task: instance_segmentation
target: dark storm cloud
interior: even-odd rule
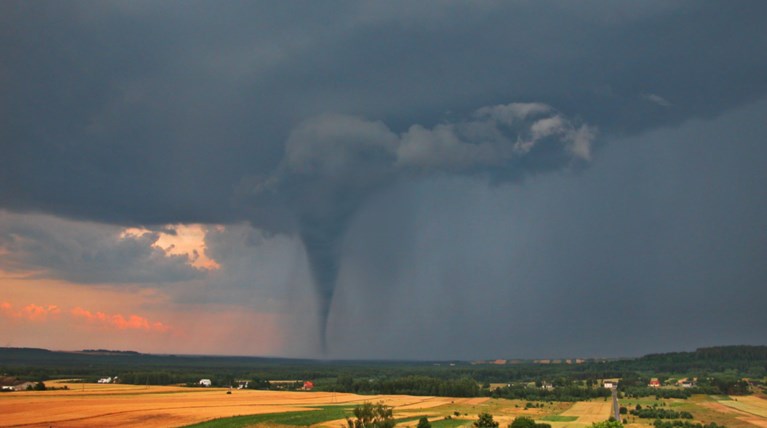
[[[480,108],[469,120],[452,123],[442,123],[430,129],[415,124],[398,137],[385,124],[345,115],[324,115],[304,121],[290,135],[285,147],[285,157],[276,174],[256,183],[252,191],[254,206],[275,205],[275,194],[295,217],[297,233],[304,245],[319,296],[321,337],[325,338],[325,331],[341,263],[341,255],[344,236],[351,219],[370,196],[400,179],[433,174],[451,174],[491,176],[498,180],[516,180],[528,174],[589,160],[596,131],[587,125],[574,123],[543,103],[514,103]],[[251,217],[254,226],[268,229],[272,222],[259,223],[260,217]]]
[[[355,343],[345,338],[375,336],[367,351],[368,356],[431,358],[435,353],[459,358],[625,356],[736,343],[764,343],[767,314],[761,309],[767,297],[767,266],[767,213],[767,147],[763,144],[767,129],[764,119],[767,99],[709,122],[694,121],[676,129],[664,129],[639,137],[616,140],[605,148],[591,167],[576,176],[560,174],[539,175],[522,185],[488,187],[482,182],[455,177],[424,180],[415,185],[399,186],[372,200],[351,226],[334,309],[330,321],[329,348],[339,357],[355,353]]]
[[[429,128],[454,112],[462,118],[481,106],[505,104],[511,101],[542,101],[607,132],[634,132],[675,123],[690,117],[712,115],[765,94],[767,64],[763,26],[764,4],[744,2],[726,6],[710,3],[645,3],[638,5],[593,2],[574,5],[567,3],[440,4],[441,8],[392,3],[230,3],[215,6],[196,2],[174,3],[4,2],[2,6],[2,95],[0,203],[11,210],[36,210],[119,223],[222,222],[248,218],[232,201],[232,190],[245,175],[270,174],[282,158],[284,142],[295,125],[312,116],[327,113],[351,114],[385,122],[397,133],[417,122]],[[647,99],[649,93],[669,102],[668,108]]]
[[[203,2],[5,2],[0,5],[0,75],[0,208],[125,225],[250,222],[264,231],[295,233],[302,239],[318,287],[322,317],[327,317],[341,268],[346,232],[359,210],[385,190],[432,177],[463,176],[498,184],[557,170],[581,168],[604,144],[622,135],[640,135],[697,118],[711,118],[767,95],[767,37],[763,20],[767,7],[763,2],[715,3],[658,1],[638,4],[609,2],[484,3],[340,2],[230,2],[214,5]],[[458,270],[462,262],[445,262],[436,247],[431,265],[449,263]],[[373,232],[357,228],[358,239]],[[477,213],[466,213],[466,221],[476,221]]]

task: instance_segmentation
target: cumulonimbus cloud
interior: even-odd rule
[[[307,119],[293,129],[286,142],[284,158],[276,171],[269,177],[244,182],[257,214],[250,220],[255,227],[270,230],[274,216],[262,216],[258,208],[265,207],[274,211],[274,204],[280,204],[286,214],[292,216],[294,229],[304,244],[319,299],[320,335],[323,341],[340,265],[342,240],[350,219],[367,198],[378,190],[400,180],[438,174],[456,174],[490,178],[495,181],[515,181],[528,175],[590,161],[597,128],[566,117],[545,103],[510,103],[481,107],[465,120],[441,123],[430,127],[414,124],[399,135],[382,122],[349,115],[327,114]]]

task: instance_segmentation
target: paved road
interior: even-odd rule
[[[621,421],[619,404],[618,401],[617,387],[613,387],[612,389],[613,411],[613,415],[612,415],[615,419],[617,421]]]

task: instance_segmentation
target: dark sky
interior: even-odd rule
[[[26,278],[31,291],[35,280],[62,281],[84,294],[96,289],[164,296],[132,307],[176,325],[192,322],[180,314],[269,313],[269,340],[231,352],[350,358],[460,358],[624,356],[721,344],[762,343],[767,335],[767,37],[765,2],[470,2],[35,2],[3,1],[0,14],[0,272]],[[200,256],[159,248],[160,236],[182,235],[178,225],[193,225],[203,231],[204,251],[218,267],[191,266]],[[15,294],[5,282],[8,309],[34,303]],[[227,353],[208,342],[198,348],[209,353]],[[145,234],[126,238],[125,228],[144,229]],[[34,345],[47,346],[41,326]],[[150,351],[174,351],[158,345]]]

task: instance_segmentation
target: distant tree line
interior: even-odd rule
[[[667,420],[656,419],[653,423],[654,428],[725,428],[725,426],[716,424],[714,421],[708,424],[694,423],[687,421],[675,420],[671,421]]]
[[[589,387],[572,385],[547,389],[536,387],[529,387],[525,385],[511,385],[506,387],[496,388],[488,394],[495,398],[519,399],[539,401],[578,401],[595,398],[611,397],[611,391],[605,388],[599,387]]]
[[[338,376],[334,390],[338,392],[347,392],[361,394],[391,394],[424,395],[458,397],[475,397],[480,395],[480,388],[476,381],[470,378],[450,379],[443,379],[425,376],[408,376],[391,379],[369,379],[355,380],[349,376]]]
[[[418,395],[469,396],[493,396],[538,401],[568,401],[604,397],[610,394],[596,382],[600,379],[621,378],[618,392],[627,397],[686,398],[695,393],[738,395],[749,394],[750,384],[742,378],[764,379],[767,367],[767,346],[734,346],[705,348],[690,352],[649,355],[641,358],[577,364],[534,364],[530,362],[499,365],[458,362],[449,363],[411,362],[321,361],[247,357],[226,357],[150,355],[127,351],[94,350],[83,353],[68,353],[29,348],[0,348],[0,372],[35,381],[68,378],[76,378],[94,381],[103,376],[118,376],[125,383],[160,385],[194,383],[203,378],[211,379],[215,385],[226,386],[238,379],[298,379],[314,381],[316,390],[364,393],[408,393]],[[652,376],[664,381],[674,378],[698,378],[694,388],[648,388],[647,384]],[[488,387],[490,383],[512,384],[513,386],[492,390]],[[544,380],[554,388],[541,388]],[[270,388],[265,383],[258,388]]]
[[[634,398],[654,396],[658,399],[668,399],[672,398],[685,399],[689,398],[693,392],[691,388],[679,389],[654,388],[645,386],[624,386],[619,384],[619,389],[625,397]]]
[[[685,411],[678,411],[653,407],[644,408],[632,409],[629,413],[640,418],[649,419],[693,419],[693,415],[689,412]]]

